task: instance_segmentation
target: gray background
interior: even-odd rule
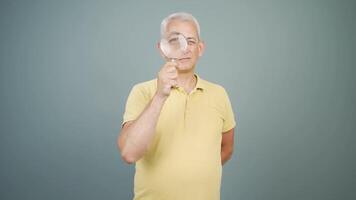
[[[355,173],[356,89],[355,73],[356,31],[356,2],[351,0],[299,1],[278,0],[272,1],[191,1],[18,1],[9,0],[0,2],[0,87],[1,91],[0,120],[1,133],[0,140],[0,200],[25,199],[131,199],[132,193],[134,166],[122,163],[116,148],[116,141],[127,96],[133,84],[153,78],[163,63],[156,49],[161,19],[175,10],[192,12],[200,22],[207,49],[196,70],[201,77],[224,86],[230,95],[238,125],[236,132],[236,146],[232,160],[224,166],[221,195],[223,200],[240,200],[356,199]]]

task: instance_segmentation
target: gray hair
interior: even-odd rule
[[[163,19],[161,23],[161,37],[163,37],[166,32],[167,26],[168,23],[173,20],[188,21],[193,22],[197,29],[199,39],[200,37],[200,27],[198,22],[194,16],[192,14],[184,12],[178,12],[170,15]]]

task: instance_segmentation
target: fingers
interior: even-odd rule
[[[178,85],[176,80],[175,79],[171,79],[170,82],[171,87],[177,87]]]
[[[166,78],[171,80],[175,80],[174,84],[176,84],[176,80],[178,76],[178,72],[176,68],[177,64],[178,63],[172,62],[167,62],[164,67],[165,75]]]
[[[175,62],[167,62],[164,66],[165,70],[168,72],[177,72],[176,66],[177,68],[178,64]]]
[[[175,62],[167,62],[161,69],[159,73],[158,74],[158,83],[157,88],[158,94],[160,94],[162,96],[169,96],[170,92],[172,87],[177,87],[178,85],[177,79],[178,77],[178,72],[176,68],[179,65]]]
[[[179,64],[175,61],[167,61],[166,64],[167,65],[177,66]]]

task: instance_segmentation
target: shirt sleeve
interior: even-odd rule
[[[133,86],[128,96],[126,103],[125,110],[123,116],[123,120],[121,126],[123,126],[125,122],[129,121],[134,120],[140,115],[145,108],[147,104],[149,101],[146,94],[145,93],[143,88],[136,84],[136,85]]]
[[[228,95],[225,89],[223,91],[224,100],[224,104],[223,121],[223,130],[222,128],[223,133],[230,130],[236,126],[236,120],[235,122],[234,112]]]

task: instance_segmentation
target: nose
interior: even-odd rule
[[[187,55],[191,53],[191,47],[188,45],[183,52],[183,55]]]

